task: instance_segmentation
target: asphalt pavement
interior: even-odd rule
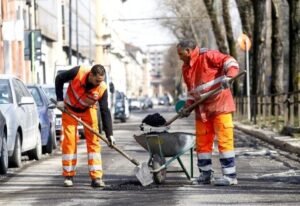
[[[106,184],[104,189],[95,189],[90,186],[90,178],[88,174],[87,164],[86,145],[84,140],[79,140],[77,154],[77,174],[74,180],[74,187],[69,188],[63,187],[63,178],[61,174],[61,150],[56,151],[53,155],[44,155],[41,161],[22,161],[24,166],[15,170],[10,169],[7,176],[0,180],[0,205],[28,205],[32,206],[47,205],[97,205],[106,206],[129,205],[134,206],[145,205],[149,206],[166,205],[182,205],[186,206],[205,205],[299,205],[300,199],[300,186],[299,156],[296,155],[294,159],[289,159],[285,153],[290,154],[273,148],[273,146],[258,139],[258,134],[263,133],[267,138],[280,136],[261,130],[256,131],[254,126],[244,126],[236,123],[235,138],[236,157],[239,184],[231,187],[216,187],[212,185],[196,185],[181,172],[177,173],[170,172],[181,168],[178,162],[174,161],[169,165],[166,180],[163,184],[152,184],[143,188],[137,179],[134,171],[135,165],[131,164],[128,160],[102,143],[102,155],[104,174],[103,178]],[[157,108],[157,110],[141,110],[133,112],[127,122],[123,123],[118,121],[114,123],[114,135],[117,140],[117,146],[140,162],[146,162],[149,158],[149,153],[134,140],[133,135],[141,133],[139,125],[145,116],[150,113],[159,112],[167,119],[171,119],[174,115],[173,108]],[[193,115],[188,118],[179,119],[170,126],[170,132],[180,132],[195,133]],[[181,156],[183,164],[187,168],[189,173],[194,172],[193,178],[198,177],[199,173],[196,163],[196,155],[191,158],[189,152]],[[222,176],[217,147],[215,148],[212,159],[216,177]],[[189,168],[194,164],[193,170]]]

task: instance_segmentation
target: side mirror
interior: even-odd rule
[[[48,105],[48,109],[55,109],[56,107],[57,106],[53,103],[49,103]]]
[[[111,81],[109,84],[109,89],[110,93],[114,93],[115,91],[114,85]]]

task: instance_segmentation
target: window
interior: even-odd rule
[[[1,79],[0,82],[0,104],[6,104],[13,103],[12,95],[11,90],[9,83],[9,81],[4,79]]]
[[[35,101],[37,106],[43,106],[43,102],[40,94],[37,88],[35,87],[30,87],[28,88]]]

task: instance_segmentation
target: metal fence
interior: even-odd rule
[[[237,109],[234,115],[234,120],[243,123],[252,124],[256,125],[260,128],[268,128],[281,133],[283,129],[288,128],[300,128],[300,109],[299,105],[300,101],[300,91],[297,92],[257,96],[251,96],[250,101],[250,111],[248,111],[248,99],[246,96],[240,97],[235,97],[235,101]]]

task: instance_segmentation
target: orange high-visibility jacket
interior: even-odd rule
[[[236,60],[232,57],[215,50],[200,49],[197,47],[191,52],[191,60],[189,65],[183,64],[182,69],[183,77],[188,89],[188,96],[189,102],[193,101],[199,98],[200,95],[218,87],[221,85],[221,81],[226,77],[233,77],[237,75],[239,71],[239,66]],[[230,89],[225,89],[220,92],[206,100],[205,102],[198,106],[195,110],[197,120],[206,121],[210,116],[219,114],[223,113],[227,113],[235,111],[235,106],[232,94]]]
[[[90,73],[90,69],[85,68],[81,66],[77,74],[73,80],[71,81],[67,90],[66,96],[64,100],[67,104],[74,108],[83,109],[83,110],[88,108],[94,106],[96,102],[100,99],[107,88],[107,87],[104,81],[97,87],[87,90],[86,89],[86,79]]]

